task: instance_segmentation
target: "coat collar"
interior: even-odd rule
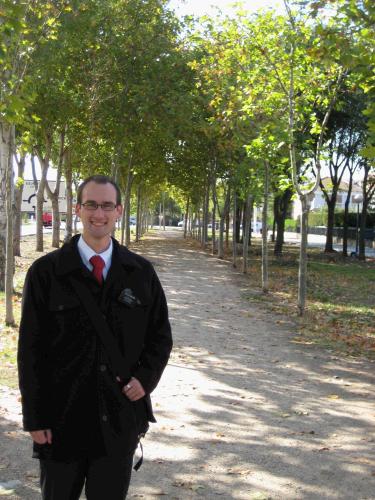
[[[77,244],[80,236],[79,234],[72,237],[72,239],[61,248],[58,257],[56,268],[56,272],[58,276],[63,276],[83,267],[83,263],[78,251]],[[112,240],[113,244],[112,265],[116,261],[125,268],[132,269],[140,269],[141,267],[137,261],[134,254],[125,247],[120,245],[113,237]]]

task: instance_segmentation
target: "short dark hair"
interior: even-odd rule
[[[115,188],[116,192],[116,205],[121,205],[121,192],[118,185],[113,179],[105,175],[101,175],[93,175],[87,178],[85,178],[79,186],[77,192],[77,204],[82,204],[82,193],[84,188],[88,183],[93,182],[99,184],[111,184]]]

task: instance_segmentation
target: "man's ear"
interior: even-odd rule
[[[75,206],[75,214],[79,216],[80,215],[81,205],[77,203]]]
[[[118,205],[116,208],[117,210],[117,214],[118,218],[120,218],[122,214],[123,210],[123,206],[122,205]]]

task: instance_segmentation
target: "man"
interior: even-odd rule
[[[33,457],[40,459],[42,497],[46,500],[73,500],[79,498],[84,485],[88,500],[123,500],[126,496],[130,479],[133,457],[139,438],[148,428],[148,421],[154,421],[149,395],[156,386],[168,360],[172,344],[166,301],[161,285],[151,264],[146,260],[118,244],[110,235],[122,213],[121,198],[118,186],[106,176],[96,175],[84,180],[77,193],[76,213],[82,221],[83,232],[61,248],[36,260],[29,269],[25,282],[18,356],[20,387],[22,398],[24,429],[30,432],[33,442]],[[125,379],[120,377],[107,344],[110,336],[122,361],[121,370],[127,374]],[[95,306],[89,310],[82,300],[82,284]],[[102,320],[104,314],[106,323],[101,331],[96,324]]]

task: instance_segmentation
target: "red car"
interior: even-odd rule
[[[52,225],[52,214],[47,212],[44,212],[42,216],[43,226],[46,227],[51,227]]]

